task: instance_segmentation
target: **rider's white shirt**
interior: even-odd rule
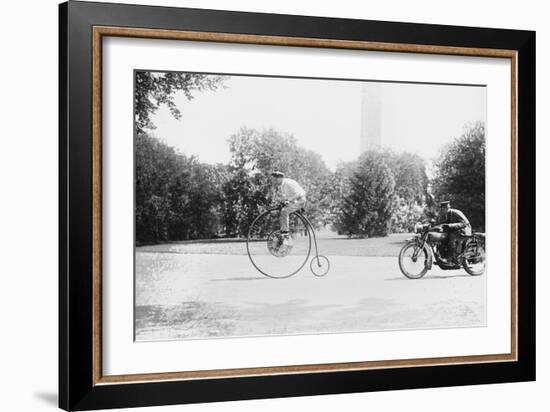
[[[300,198],[305,198],[306,193],[304,189],[299,185],[299,183],[292,179],[288,178],[283,178],[280,188],[283,196],[287,200],[292,201],[296,200]]]

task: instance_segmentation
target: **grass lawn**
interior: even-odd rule
[[[413,236],[412,234],[393,234],[387,237],[363,239],[350,239],[345,236],[340,236],[330,231],[321,231],[316,232],[319,248],[319,253],[324,255],[333,256],[397,256],[405,241]],[[137,252],[177,253],[186,254],[219,254],[242,255],[246,255],[246,241],[243,239],[215,239],[209,240],[183,241],[136,247]]]

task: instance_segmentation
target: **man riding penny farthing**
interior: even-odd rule
[[[277,171],[271,173],[271,181],[277,192],[277,197],[281,200],[278,204],[262,213],[254,220],[249,229],[247,239],[247,252],[252,264],[260,273],[272,278],[287,278],[299,272],[309,260],[313,243],[315,254],[310,263],[310,268],[313,274],[320,277],[328,273],[330,265],[326,257],[318,254],[317,241],[313,226],[304,214],[306,203],[306,192],[295,180],[285,177],[283,173]]]

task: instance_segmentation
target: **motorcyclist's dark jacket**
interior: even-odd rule
[[[450,208],[446,214],[440,214],[438,220],[437,224],[448,224],[449,228],[449,231],[462,234],[466,236],[471,235],[471,227],[470,223],[464,214],[464,213],[457,209]]]

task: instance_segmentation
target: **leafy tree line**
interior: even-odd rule
[[[136,138],[135,199],[136,239],[139,243],[206,238],[216,236],[219,230],[221,210],[221,199],[220,188],[226,172],[226,166],[202,164],[195,158],[179,154],[171,147],[154,138],[144,134],[138,134]]]
[[[155,126],[150,117],[163,105],[167,106],[171,113],[177,120],[183,117],[175,102],[175,94],[179,92],[188,100],[192,100],[195,92],[214,91],[223,86],[226,77],[194,73],[136,71],[135,76],[134,108],[136,137],[135,142],[135,197],[136,241],[141,242],[156,242],[170,240],[206,238],[214,236],[219,232],[221,208],[220,188],[226,172],[227,166],[202,164],[195,158],[179,154],[172,148],[150,135]]]
[[[484,123],[478,122],[467,126],[461,136],[442,149],[434,164],[434,175],[430,182],[427,176],[425,161],[417,155],[406,153],[397,155],[389,151],[372,150],[365,153],[355,162],[344,164],[336,171],[338,191],[336,191],[334,228],[341,234],[364,237],[375,236],[384,236],[392,232],[411,232],[416,221],[437,216],[439,201],[450,200],[452,207],[462,210],[470,221],[474,230],[485,231],[485,130]]]
[[[228,139],[231,161],[226,165],[213,165],[201,163],[195,158],[181,154],[159,140],[143,133],[136,136],[136,232],[138,242],[152,242],[223,237],[245,237],[252,220],[275,201],[269,177],[271,171],[278,170],[299,181],[306,191],[308,200],[307,214],[316,227],[331,225],[338,233],[356,237],[384,236],[397,232],[411,232],[416,221],[435,216],[438,200],[451,200],[453,206],[463,210],[476,230],[484,230],[485,156],[484,126],[478,122],[442,151],[435,163],[434,177],[430,182],[427,176],[425,160],[417,155],[406,153],[397,154],[388,150],[371,150],[364,153],[355,161],[339,164],[335,172],[329,170],[319,155],[298,145],[295,137],[270,129],[262,132],[244,127]]]
[[[269,177],[272,170],[279,170],[298,179],[308,193],[308,216],[315,226],[320,226],[329,223],[330,183],[330,172],[319,155],[298,146],[294,137],[269,130],[262,132],[244,128],[229,138],[231,161],[228,165],[212,165],[200,163],[196,158],[183,155],[159,140],[143,133],[136,136],[136,235],[138,243],[222,237],[245,237],[252,221],[257,215],[275,202]]]
[[[164,104],[177,119],[183,116],[173,98],[178,92],[190,100],[195,92],[214,91],[223,86],[225,78],[221,76],[185,73],[136,72],[135,116],[136,122],[136,206],[136,239],[139,243],[223,237],[245,237],[252,219],[275,201],[268,177],[271,171],[278,170],[297,180],[307,192],[307,214],[315,227],[330,225],[341,234],[360,237],[385,236],[390,233],[411,231],[416,221],[435,215],[437,202],[444,199],[465,212],[476,230],[485,230],[485,131],[483,122],[466,128],[464,134],[444,149],[435,163],[433,180],[428,180],[424,158],[409,153],[397,154],[387,150],[371,150],[364,153],[355,161],[339,164],[335,173],[329,170],[319,154],[299,146],[294,136],[271,129],[262,132],[244,127],[228,138],[231,159],[228,165],[200,163],[195,157],[183,155],[150,134],[155,127],[150,117]]]

